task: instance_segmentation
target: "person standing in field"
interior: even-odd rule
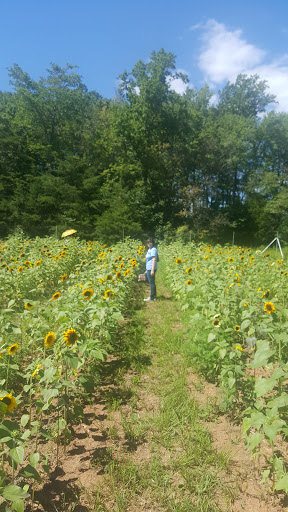
[[[157,269],[158,253],[152,238],[147,238],[147,245],[148,249],[146,255],[146,272],[150,287],[150,296],[144,300],[145,302],[152,301],[156,301],[156,291],[155,276]]]

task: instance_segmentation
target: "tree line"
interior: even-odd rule
[[[190,89],[187,76],[176,72],[175,55],[162,49],[152,53],[148,64],[139,60],[130,72],[125,71],[119,78],[119,91],[114,99],[103,98],[95,91],[88,91],[75,66],[68,64],[63,68],[52,62],[45,76],[35,81],[16,64],[8,70],[14,92],[0,92],[0,237],[7,237],[13,230],[21,228],[28,236],[56,235],[73,226],[83,238],[115,242],[124,236],[141,237],[150,234],[165,240],[176,238],[229,242],[234,230],[237,243],[265,243],[278,233],[285,240],[288,234],[287,216],[288,206],[288,114],[273,111],[276,98],[268,92],[267,83],[258,76],[239,75],[233,83],[228,82],[219,93],[217,103],[212,103],[213,93],[207,85],[198,90]],[[171,88],[174,79],[182,79],[187,85],[186,93],[180,95]]]

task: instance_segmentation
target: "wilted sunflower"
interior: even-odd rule
[[[114,296],[114,291],[109,289],[104,292],[105,297],[104,297],[105,299],[109,298],[113,298]]]
[[[70,328],[65,332],[63,337],[65,342],[66,342],[66,346],[71,346],[75,344],[78,338],[78,335],[75,329]]]
[[[36,376],[38,374],[39,370],[42,366],[42,364],[39,364],[31,375],[32,378]]]
[[[56,299],[60,298],[61,294],[60,292],[56,292],[52,297],[53,300],[58,300]]]
[[[192,280],[188,280],[186,283],[186,285],[191,285],[192,284]]]
[[[12,354],[16,353],[19,348],[19,345],[16,343],[12,345],[8,348],[8,354],[10,355],[14,355]]]
[[[270,294],[270,290],[269,289],[265,291],[264,291],[261,296],[261,298],[263,298],[268,299]]]
[[[54,344],[55,340],[55,336],[54,332],[49,332],[46,336],[44,342],[45,346],[48,348],[49,348]]]
[[[212,321],[213,326],[219,328],[221,324],[220,319],[216,318],[214,318],[213,323]]]
[[[67,276],[69,275],[65,274],[63,276],[62,274],[61,281],[63,282],[69,277]]]
[[[234,327],[234,331],[239,332],[241,330],[239,325],[235,325]]]
[[[264,311],[268,312],[270,314],[276,311],[274,304],[271,302],[265,302]]]
[[[25,303],[24,305],[25,309],[30,310],[34,308],[34,305],[30,303]]]
[[[190,267],[186,269],[185,272],[187,274],[191,273],[192,271],[192,267]]]
[[[91,289],[86,289],[80,294],[82,295],[84,300],[89,300],[93,295],[93,290]]]
[[[1,401],[7,406],[7,410],[8,412],[12,412],[13,410],[13,408],[17,407],[17,403],[16,402],[15,397],[12,396],[12,393],[9,393],[9,395],[6,395],[0,398]]]

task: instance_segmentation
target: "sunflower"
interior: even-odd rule
[[[8,353],[9,355],[13,355],[19,348],[19,345],[16,343],[12,345],[8,348]]]
[[[242,352],[243,350],[243,348],[239,345],[238,344],[235,348],[235,350],[238,350]]]
[[[240,326],[239,325],[235,325],[234,327],[234,331],[239,332],[240,330]]]
[[[270,253],[267,253],[263,256],[266,258],[270,256]]]
[[[66,346],[71,346],[75,344],[78,338],[78,335],[75,329],[70,328],[65,332],[63,337],[65,342],[66,342]]]
[[[130,272],[130,269],[128,268],[124,273],[125,278]]]
[[[110,280],[113,281],[113,276],[111,274],[107,274],[109,275],[106,275],[106,281]]]
[[[84,300],[89,300],[92,296],[93,294],[93,290],[91,289],[86,289],[80,294],[82,295]]]
[[[42,261],[42,259],[41,259],[37,261],[36,260],[35,266],[37,266],[37,267],[41,265]]]
[[[24,305],[25,309],[30,310],[34,308],[34,305],[30,303],[25,303]]]
[[[270,314],[276,311],[274,304],[271,302],[265,302],[264,311],[268,312]]]
[[[42,364],[39,364],[31,375],[32,378],[36,376],[38,374],[39,370],[42,366]]]
[[[181,258],[177,258],[176,260],[176,264],[182,264],[183,263]]]
[[[110,298],[114,298],[114,291],[109,289],[104,292],[105,297],[104,297],[105,299]]]
[[[60,298],[61,294],[60,292],[56,292],[52,297],[53,300],[56,300]]]
[[[270,290],[269,289],[265,291],[264,291],[261,296],[261,298],[263,298],[268,299],[270,294]]]
[[[54,344],[55,340],[55,336],[54,332],[49,332],[46,336],[44,342],[45,346],[48,348],[49,348]]]
[[[121,273],[122,272],[118,271],[117,270],[116,275],[117,280],[121,280]]]
[[[228,260],[228,262],[233,262],[234,260],[233,256],[232,258],[231,256]]]
[[[220,319],[216,318],[214,318],[213,323],[212,321],[213,326],[219,328],[221,324]]]
[[[12,396],[12,393],[9,393],[9,395],[6,395],[0,398],[1,401],[7,406],[7,410],[8,412],[12,412],[13,410],[13,408],[17,407],[17,403],[16,402],[15,397]]]
[[[191,285],[192,284],[192,280],[187,280],[186,285]]]
[[[18,269],[18,273],[22,273],[23,271],[23,266],[20,266]]]
[[[190,274],[192,271],[192,267],[190,267],[186,269],[185,272],[186,274]]]
[[[63,276],[62,274],[61,281],[63,282],[69,277],[67,276],[69,275],[65,274]]]

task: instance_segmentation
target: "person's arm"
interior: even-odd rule
[[[152,260],[152,265],[151,274],[153,277],[155,268],[156,262],[156,257],[153,257]]]

